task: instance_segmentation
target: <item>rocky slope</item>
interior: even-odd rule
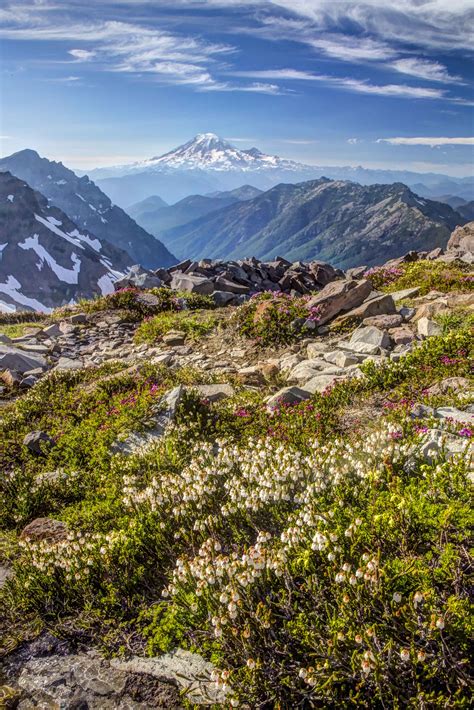
[[[464,221],[451,207],[418,197],[402,184],[365,186],[322,178],[318,180],[292,185],[279,185],[251,200],[235,204],[177,228],[162,233],[162,239],[181,257],[239,258],[251,254],[263,259],[273,259],[277,253],[293,261],[320,259],[344,268],[364,263],[373,265],[397,256],[410,249],[428,250],[445,245],[453,228]]]
[[[113,204],[109,198],[86,176],[80,177],[60,163],[41,158],[34,150],[24,150],[0,160],[0,172],[8,171],[28,184],[47,198],[51,204],[60,208],[81,229],[87,229],[98,238],[109,242],[130,255],[131,261],[149,267],[169,266],[176,261],[174,257],[162,243],[151,236],[120,208]]]
[[[470,640],[468,527],[471,499],[474,395],[469,363],[474,313],[472,225],[454,233],[447,252],[410,253],[375,270],[363,267],[344,274],[328,265],[272,263],[194,264],[187,277],[222,267],[234,277],[260,283],[292,274],[282,293],[241,296],[242,306],[215,308],[210,298],[196,296],[194,279],[179,282],[186,290],[137,288],[56,312],[12,335],[22,324],[0,325],[0,467],[0,587],[0,703],[23,710],[52,707],[131,710],[181,710],[182,706],[233,707],[294,707],[362,704],[367,707],[395,707],[422,693],[444,707],[468,706],[472,674],[466,661]],[[312,279],[312,292],[298,297],[294,285]]]
[[[0,311],[31,310],[45,311],[81,298],[92,298],[94,294],[104,294],[113,291],[113,283],[132,262],[128,254],[77,225],[59,209],[50,205],[44,196],[32,190],[27,184],[8,173],[0,173]]]

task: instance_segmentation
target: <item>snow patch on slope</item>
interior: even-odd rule
[[[73,267],[69,269],[58,264],[45,248],[39,242],[39,235],[34,233],[33,237],[26,238],[24,242],[18,244],[19,247],[25,250],[32,249],[39,256],[40,261],[37,265],[40,272],[45,262],[48,265],[57,277],[59,281],[69,284],[77,284],[81,266],[81,260],[73,251],[71,255],[71,259],[73,263]]]
[[[3,293],[7,295],[19,305],[26,306],[36,311],[47,313],[51,313],[52,309],[45,306],[39,301],[33,298],[30,298],[22,294],[20,290],[22,287],[20,283],[13,275],[9,275],[5,283],[0,283],[0,293]]]
[[[106,273],[97,280],[97,284],[101,291],[102,295],[106,295],[112,293],[114,290],[113,281],[110,273]]]

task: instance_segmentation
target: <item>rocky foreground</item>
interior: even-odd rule
[[[0,577],[4,595],[0,701],[7,707],[77,708],[282,707],[349,707],[467,707],[469,686],[467,612],[469,562],[466,531],[471,467],[474,391],[470,370],[474,305],[472,230],[456,229],[446,252],[412,253],[376,269],[361,268],[344,273],[325,264],[290,264],[281,258],[268,265],[252,260],[237,263],[187,262],[159,273],[133,269],[112,295],[28,321],[28,313],[0,327],[0,394],[2,403]]]

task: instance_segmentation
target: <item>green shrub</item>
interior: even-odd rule
[[[163,335],[170,331],[175,330],[184,332],[191,339],[197,339],[211,332],[217,324],[217,319],[212,315],[203,313],[193,314],[186,311],[171,313],[164,313],[145,319],[139,326],[135,334],[135,342],[140,343],[144,342],[151,343],[155,343],[161,339]]]
[[[233,320],[241,334],[254,340],[257,345],[287,344],[295,340],[302,335],[311,331],[317,322],[318,316],[318,308],[309,308],[307,304],[310,297],[294,297],[284,293],[264,292],[253,297],[237,309],[233,315]]]
[[[213,299],[208,296],[171,290],[163,287],[144,290],[128,287],[119,290],[105,296],[101,296],[94,299],[81,301],[76,309],[91,313],[109,310],[120,310],[127,311],[138,319],[158,313],[167,311],[196,310],[203,308],[210,309],[215,307]],[[160,300],[157,305],[150,305],[140,299],[141,294],[151,294]]]
[[[394,270],[402,273],[395,278],[378,283],[377,276],[369,276],[377,287],[382,287],[387,293],[413,287],[419,287],[421,296],[434,290],[446,293],[453,291],[471,291],[474,287],[474,279],[469,266],[460,262],[447,264],[442,262],[421,260],[416,262],[402,264]]]
[[[443,328],[443,334],[446,334],[455,331],[474,328],[474,312],[469,310],[460,308],[461,309],[454,309],[447,313],[442,313],[434,316],[434,320]]]

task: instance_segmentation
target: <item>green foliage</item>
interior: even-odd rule
[[[37,321],[25,321],[16,323],[0,325],[0,333],[5,335],[12,339],[23,336],[28,330],[33,328],[36,329],[41,328],[42,324]]]
[[[164,287],[141,290],[129,287],[114,292],[105,296],[101,296],[91,300],[82,300],[74,310],[80,310],[89,313],[112,310],[122,310],[134,316],[137,320],[157,313],[169,311],[196,310],[204,308],[211,309],[215,307],[213,300],[208,296],[190,293],[175,291]],[[141,295],[151,294],[159,299],[159,303],[152,305],[141,300]],[[61,308],[56,314],[63,315]],[[74,312],[68,307],[67,313]]]
[[[377,288],[383,287],[384,291],[391,292],[416,287],[420,287],[420,294],[424,295],[433,290],[448,293],[454,291],[471,291],[474,287],[474,279],[468,265],[461,262],[449,263],[422,260],[414,262],[401,264],[396,270],[401,272],[398,277],[385,280],[381,270],[379,279],[376,274],[369,277]]]
[[[233,321],[237,326],[239,333],[254,340],[257,345],[287,344],[310,332],[317,322],[317,308],[307,307],[309,297],[293,297],[284,293],[265,292],[255,296],[238,308],[233,315]]]
[[[443,334],[446,334],[450,332],[474,328],[474,312],[466,309],[458,308],[460,309],[454,309],[446,313],[442,313],[434,316],[434,320],[443,328]]]
[[[158,411],[161,395],[178,383],[199,384],[203,376],[187,368],[175,371],[145,365],[134,371],[112,362],[97,369],[50,374],[2,412],[0,444],[0,523],[5,543],[0,557],[12,561],[16,575],[5,585],[0,617],[40,621],[52,628],[83,628],[111,652],[118,646],[123,627],[153,655],[179,646],[197,650],[217,664],[219,686],[228,686],[231,700],[253,707],[467,708],[469,704],[470,610],[468,533],[471,521],[468,437],[464,456],[427,463],[419,453],[425,434],[408,415],[411,401],[433,383],[450,376],[468,377],[473,335],[465,328],[426,340],[400,362],[367,363],[363,368],[365,377],[348,380],[298,405],[268,411],[261,392],[237,388],[236,396],[213,405],[187,395],[167,436],[135,455],[112,454],[112,444],[132,431],[144,429]],[[39,515],[63,519],[70,532],[63,542],[35,544],[17,540],[17,532],[28,522]],[[378,421],[372,416],[362,429],[344,424],[349,407],[362,410],[381,395],[397,405]],[[209,313],[163,312],[147,336],[155,339],[166,325],[184,330],[178,319],[207,323]],[[25,433],[40,428],[54,438],[56,446],[36,457],[21,444]],[[280,300],[263,297],[252,302],[242,327],[260,301],[277,314]],[[277,323],[272,314],[263,332],[273,342]],[[305,308],[303,298],[294,307]]]
[[[214,329],[218,321],[214,315],[203,313],[193,314],[186,311],[163,313],[146,319],[140,324],[135,334],[135,342],[140,343],[144,342],[153,343],[159,341],[161,337],[170,331],[174,330],[184,332],[189,339],[196,339],[211,332]]]
[[[418,347],[397,362],[391,362],[387,364],[377,364],[372,361],[365,362],[360,368],[366,377],[366,387],[387,390],[404,383],[413,383],[419,391],[431,384],[438,379],[455,376],[469,376],[473,355],[473,341],[472,334],[468,329],[451,332],[446,336],[438,336],[427,339]]]

